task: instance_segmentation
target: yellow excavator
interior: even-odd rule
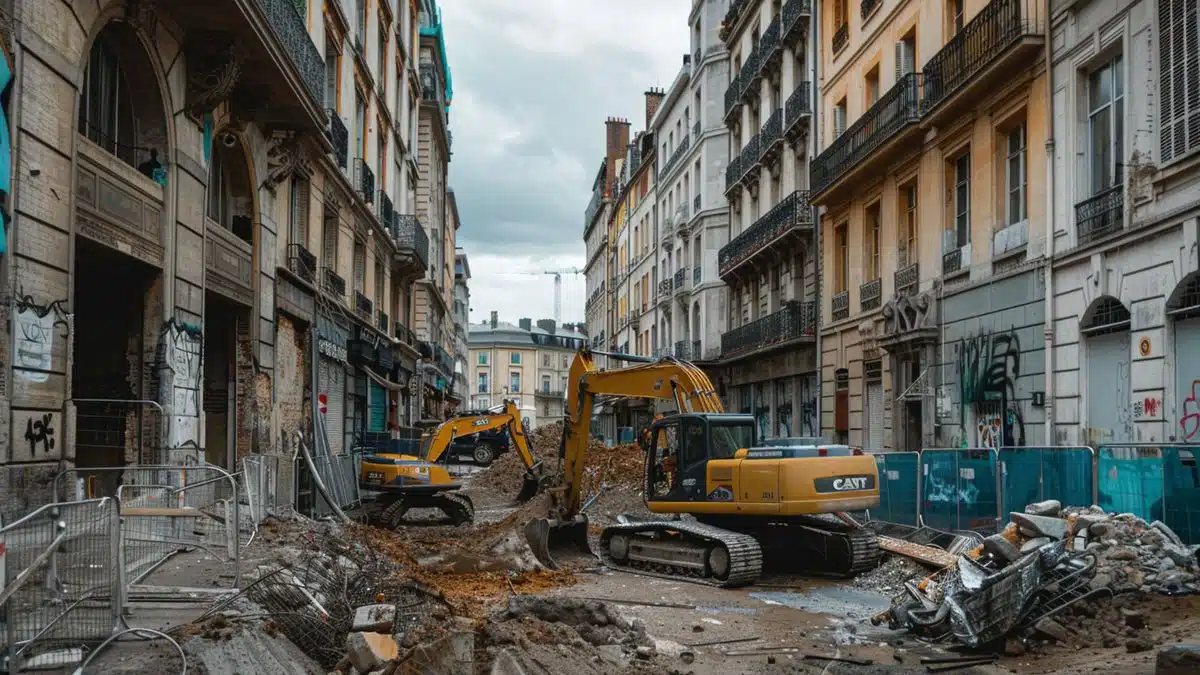
[[[526,468],[521,490],[517,497],[518,502],[527,501],[537,494],[541,483],[541,464],[533,456],[519,410],[511,400],[502,406],[484,411],[468,411],[447,419],[422,437],[418,456],[388,453],[364,456],[361,461],[360,489],[380,493],[375,505],[382,509],[377,518],[384,525],[394,528],[402,527],[405,514],[412,508],[438,508],[456,525],[472,522],[474,514],[474,505],[467,495],[459,492],[463,484],[454,480],[441,460],[456,439],[486,431],[506,429],[517,452]]]
[[[582,484],[588,457],[589,425],[597,395],[674,400],[678,411],[652,422],[642,489],[651,517],[623,516],[600,533],[598,557],[612,568],[631,568],[648,575],[732,587],[753,583],[760,575],[765,553],[772,562],[798,563],[806,572],[848,577],[876,566],[881,556],[877,536],[844,514],[879,504],[878,472],[874,458],[843,445],[757,447],[754,416],[726,413],[708,377],[694,364],[668,357],[657,360],[584,350],[575,355],[568,384],[566,417],[559,455],[559,470],[546,490],[550,499],[549,518],[528,521],[524,534],[536,558],[555,569],[554,551],[568,546],[588,551],[586,515],[581,513]],[[595,354],[639,365],[602,371],[594,363]],[[691,514],[691,519],[656,514]]]

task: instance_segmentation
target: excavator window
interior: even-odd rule
[[[648,467],[650,471],[649,481],[652,498],[665,498],[670,494],[674,486],[674,479],[679,459],[679,443],[678,424],[671,423],[657,425],[653,431],[652,455]]]
[[[754,425],[750,422],[714,421],[710,424],[711,436],[710,459],[731,459],[738,449],[754,447]]]

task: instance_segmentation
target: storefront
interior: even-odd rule
[[[325,314],[318,313],[316,319],[316,330],[318,361],[317,375],[318,409],[323,409],[327,441],[332,453],[341,454],[346,446],[344,435],[346,415],[353,412],[347,405],[346,382],[347,378],[349,329]]]

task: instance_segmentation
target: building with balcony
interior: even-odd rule
[[[454,344],[454,378],[452,390],[460,402],[470,401],[466,396],[469,394],[467,376],[468,370],[468,348],[467,329],[469,325],[470,299],[469,283],[471,275],[467,253],[462,247],[456,248],[455,275],[453,294],[452,315],[455,335]]]
[[[722,113],[724,91],[730,76],[729,52],[718,34],[729,5],[728,1],[694,2],[687,18],[690,49],[650,124],[658,146],[656,176],[659,187],[657,201],[660,225],[658,240],[661,245],[657,254],[658,282],[653,286],[658,293],[657,339],[652,345],[656,352],[696,362],[714,362],[719,355],[720,336],[726,323],[727,290],[716,269],[717,252],[729,239],[729,208],[721,185],[728,156],[728,133]]]
[[[6,518],[50,497],[30,488],[65,467],[206,461],[232,469],[249,452],[280,452],[299,430],[336,453],[411,420],[403,413],[406,377],[415,370],[416,344],[404,337],[411,321],[410,282],[425,273],[429,245],[422,224],[409,215],[416,184],[389,167],[407,165],[417,146],[407,113],[419,9],[406,0],[359,4],[348,14],[343,3],[219,0],[216,4],[95,2],[82,7],[60,0],[17,5],[12,49],[20,93],[12,102],[17,164],[40,167],[14,179],[12,236],[4,287],[24,298],[2,330],[3,381],[13,383],[0,403],[5,429],[38,428],[35,445],[3,434],[7,470],[0,471],[0,511]]]
[[[837,439],[875,450],[1039,444],[1047,442],[1043,424],[1045,280],[1047,93],[1044,2],[1037,0],[948,1],[942,0],[821,0],[819,53],[821,72],[821,151],[812,163],[810,201],[821,208],[822,269],[822,429]]]
[[[609,333],[608,325],[613,295],[610,290],[608,218],[612,208],[612,201],[607,190],[607,157],[601,161],[593,182],[591,198],[586,208],[583,235],[587,260],[583,269],[587,296],[585,307],[585,320],[591,336],[589,345],[594,348],[605,348]]]
[[[512,400],[521,411],[522,418],[530,428],[562,419],[568,371],[575,352],[587,344],[587,334],[574,324],[556,325],[555,320],[520,319],[516,325],[498,320],[498,312],[492,311],[489,321],[470,325],[468,332],[469,357],[470,409],[480,410],[502,405],[507,400]]]
[[[1196,223],[1200,210],[1200,73],[1197,57],[1197,3],[1172,0],[1108,3],[1095,0],[1071,3],[1050,1],[1052,29],[1052,165],[1046,182],[1052,196],[1052,273],[1045,293],[1052,303],[1052,355],[1046,359],[1046,369],[1054,374],[1045,396],[1056,443],[1200,442],[1200,280]]]
[[[812,0],[759,1],[735,0],[729,3],[718,34],[729,53],[728,77],[721,84],[720,108],[714,103],[728,129],[728,158],[723,175],[706,183],[720,186],[729,203],[729,236],[705,248],[706,274],[716,275],[727,287],[727,301],[715,305],[717,319],[700,322],[720,334],[719,349],[712,352],[721,368],[719,384],[729,410],[756,415],[760,437],[814,436],[820,433],[817,411],[818,372],[816,314],[818,254],[809,197],[809,160],[814,148],[811,132],[815,56],[811,40],[814,14]]]
[[[417,115],[416,212],[427,228],[430,243],[429,264],[425,274],[415,285],[413,330],[428,348],[421,364],[423,380],[418,418],[432,424],[443,419],[461,402],[452,391],[453,361],[449,360],[449,367],[439,355],[454,353],[454,324],[452,316],[456,235],[460,222],[454,195],[448,184],[448,171],[451,154],[449,115],[453,90],[440,11],[434,0],[420,0],[418,63],[420,97]]]

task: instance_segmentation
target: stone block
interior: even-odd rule
[[[395,605],[385,604],[373,604],[358,607],[355,611],[351,631],[375,632],[378,625],[383,624],[390,626],[394,623],[396,611]]]
[[[1024,512],[1027,514],[1052,517],[1058,517],[1062,510],[1062,505],[1060,501],[1056,500],[1046,500],[1026,505]]]
[[[1156,656],[1155,675],[1192,675],[1200,671],[1200,644],[1178,644],[1161,648]]]
[[[352,632],[347,636],[346,643],[347,656],[354,668],[363,673],[367,673],[397,658],[399,651],[398,645],[393,637],[387,634],[360,632]]]
[[[1021,558],[1021,554],[1020,550],[1000,534],[996,534],[985,538],[983,542],[983,547],[985,551],[1007,562],[1015,562]]]
[[[1012,522],[1016,523],[1021,531],[1028,536],[1045,536],[1054,539],[1064,539],[1069,531],[1069,522],[1060,518],[1034,515],[1012,512],[1010,516]]]

